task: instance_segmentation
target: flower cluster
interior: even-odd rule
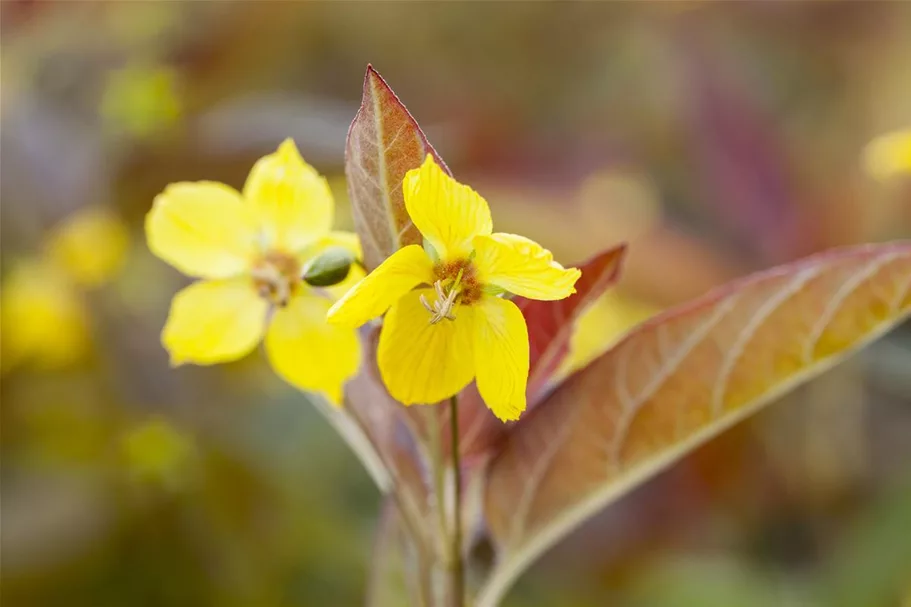
[[[0,290],[0,324],[4,328],[0,346],[0,368],[4,372],[21,364],[28,364],[47,369],[63,368],[82,361],[91,348],[90,314],[83,293],[103,286],[116,278],[122,270],[130,244],[128,228],[121,219],[103,207],[90,206],[79,210],[67,217],[49,233],[40,254],[13,261]]]
[[[422,166],[406,174],[403,185],[406,211],[424,238],[424,246],[410,245],[395,252],[368,276],[352,274],[335,287],[315,287],[302,278],[334,245],[360,255],[355,235],[331,231],[334,205],[325,180],[303,161],[290,139],[254,165],[242,194],[218,182],[174,183],[158,196],[145,224],[151,250],[185,274],[202,279],[176,295],[162,339],[174,363],[210,364],[238,359],[251,351],[265,335],[266,352],[277,373],[298,388],[320,392],[338,404],[346,381],[356,373],[361,352],[355,328],[385,314],[378,350],[379,369],[390,394],[405,405],[438,402],[456,394],[474,379],[488,407],[502,420],[516,420],[524,409],[529,361],[528,331],[520,309],[509,299],[513,295],[542,300],[562,299],[572,294],[580,270],[562,267],[545,248],[521,236],[494,232],[488,203],[472,189],[451,179],[429,156]]]

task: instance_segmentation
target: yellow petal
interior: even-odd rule
[[[472,351],[473,323],[474,310],[470,307],[456,307],[456,321],[444,320],[434,325],[430,324],[430,314],[419,301],[421,293],[431,300],[436,296],[433,289],[422,289],[407,294],[392,306],[384,321],[378,345],[378,365],[383,380],[392,397],[404,404],[432,404],[453,396],[463,389],[473,379],[475,362]]]
[[[192,284],[181,291],[174,297],[166,324],[162,333],[162,343],[171,355],[171,364],[191,363],[203,365],[234,361],[246,355],[257,345],[263,334],[268,305],[266,301],[258,295],[250,278],[238,278],[224,281],[203,281]]]
[[[290,253],[298,251],[329,231],[333,220],[334,203],[328,184],[313,167],[304,162],[292,140],[287,138],[274,153],[264,156],[256,162],[250,173],[243,190],[244,197],[258,212],[267,248],[276,248]]]
[[[403,192],[407,211],[413,223],[434,248],[442,259],[455,259],[467,257],[471,253],[473,236],[488,235],[492,232],[491,214],[487,202],[470,187],[459,183],[445,173],[434,161],[429,154],[422,166],[407,173],[403,183]]]
[[[258,254],[258,230],[255,217],[243,203],[238,193],[230,187],[214,182],[183,182],[170,185],[156,197],[152,208],[146,218],[145,227],[149,247],[153,253],[187,275],[206,278],[225,278],[242,273]]]
[[[574,284],[582,273],[577,269],[573,268],[566,269],[553,260],[552,253],[529,239],[511,234],[497,233],[490,236],[482,236],[474,239],[476,254],[475,260],[480,276],[480,280],[485,284],[492,284],[520,296],[540,300],[559,300],[567,297],[575,292]]]
[[[335,404],[341,404],[344,383],[357,373],[360,361],[360,343],[355,329],[329,325],[325,320],[330,304],[328,300],[310,293],[297,296],[291,299],[288,306],[277,310],[273,317],[266,335],[265,346],[268,357],[276,373],[286,381],[299,389],[320,392]]]
[[[326,293],[331,302],[335,302],[342,298],[347,293],[365,277],[365,271],[360,267],[356,265],[352,265],[346,278],[338,284],[328,287],[323,287],[322,291]],[[332,324],[340,324],[334,322]]]
[[[310,262],[324,253],[328,249],[336,247],[340,247],[348,251],[358,260],[362,259],[362,250],[358,236],[353,233],[342,231],[332,231],[320,237],[298,252],[296,256],[301,266],[306,267]]]
[[[331,302],[335,302],[342,298],[349,291],[365,277],[365,272],[361,267],[352,265],[345,280],[336,285],[325,287],[322,289],[327,295]]]
[[[360,259],[363,254],[359,238],[355,233],[343,231],[332,231],[320,237],[308,247],[304,251],[305,254],[309,254],[309,258],[317,255],[328,247],[339,246],[348,250]],[[306,259],[301,260],[306,262]]]
[[[49,257],[68,273],[71,279],[78,284],[90,287],[99,286],[113,277],[122,268],[129,242],[129,234],[125,223],[105,208],[97,207],[87,207],[67,218],[51,235],[46,246]]]
[[[885,180],[900,174],[911,174],[911,128],[888,133],[877,138],[867,145],[864,155],[864,161],[868,174],[879,180]]]
[[[502,421],[517,420],[526,407],[526,387],[529,370],[529,341],[526,323],[521,312],[513,302],[495,297],[484,297],[476,307],[474,326],[474,348],[478,390],[490,410]]]
[[[402,296],[418,285],[424,283],[429,284],[433,282],[433,264],[422,248],[417,245],[410,245],[397,251],[352,288],[329,310],[328,317],[329,321],[334,324],[357,327],[381,315]]]

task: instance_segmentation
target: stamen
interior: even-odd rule
[[[436,311],[428,302],[425,295],[421,294],[419,298],[419,299],[422,304],[431,314],[435,314],[437,312]]]
[[[273,305],[280,307],[286,307],[289,303],[299,281],[300,268],[295,259],[277,254],[269,254],[252,269],[251,275],[259,295]]]
[[[446,299],[447,297],[443,290],[441,281],[437,280],[434,285],[438,299],[441,301]]]
[[[436,324],[440,322],[444,319],[455,320],[454,309],[459,292],[458,286],[461,272],[447,294],[444,290],[440,279],[434,283],[434,288],[438,298],[431,304],[423,293],[419,298],[422,304],[431,314],[430,324]]]

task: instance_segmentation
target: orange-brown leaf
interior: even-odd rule
[[[366,268],[370,271],[399,248],[411,244],[422,244],[422,237],[409,218],[404,205],[402,182],[407,170],[419,167],[428,153],[432,154],[440,166],[448,173],[448,169],[431,145],[415,120],[384,80],[372,67],[368,66],[364,82],[362,104],[350,127],[346,148],[345,170],[356,230],[362,243]]]
[[[695,448],[777,397],[828,368],[848,354],[886,332],[911,313],[911,242],[856,247],[822,254],[737,281],[694,302],[651,319],[558,388],[537,410],[518,424],[489,468],[484,508],[490,532],[500,551],[500,561],[479,601],[479,607],[493,605],[521,571],[542,552],[598,510]]]

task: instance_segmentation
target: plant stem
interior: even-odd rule
[[[452,566],[453,590],[456,607],[464,607],[464,570],[462,554],[462,526],[461,503],[461,480],[458,412],[458,398],[456,394],[450,398],[450,419],[452,464],[453,472],[453,502]]]
[[[431,429],[429,433],[430,449],[432,464],[434,495],[436,499],[436,511],[438,515],[439,540],[444,551],[451,543],[446,511],[445,470],[445,456],[442,445],[442,424],[441,417],[435,415],[432,419]],[[450,554],[446,552],[445,557],[449,558]],[[445,564],[449,569],[449,560]]]

